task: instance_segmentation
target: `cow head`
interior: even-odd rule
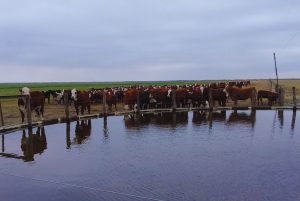
[[[19,90],[22,96],[23,95],[30,95],[30,89],[27,87],[23,87],[23,88]]]
[[[78,92],[75,88],[71,90],[71,99],[74,99],[72,100],[77,101],[77,94]]]

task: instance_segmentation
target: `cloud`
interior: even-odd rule
[[[300,61],[299,55],[300,33],[295,35],[300,28],[298,23],[300,2],[294,0],[284,1],[260,1],[256,0],[239,2],[231,0],[227,1],[218,0],[203,2],[194,0],[180,1],[162,0],[144,1],[135,0],[87,1],[61,1],[57,0],[45,1],[29,0],[23,3],[13,0],[2,3],[0,9],[0,70],[3,71],[7,65],[16,67],[16,71],[10,71],[11,75],[1,73],[0,81],[4,81],[9,77],[12,82],[21,80],[16,72],[24,68],[29,68],[33,71],[48,75],[41,78],[33,78],[42,81],[59,81],[63,80],[57,74],[65,74],[65,81],[139,80],[199,79],[259,78],[273,76],[273,51],[278,54],[279,71],[287,77],[292,71],[298,77],[296,66]],[[104,77],[94,75],[103,73]],[[22,71],[25,76],[27,71]]]

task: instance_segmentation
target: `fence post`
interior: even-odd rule
[[[136,110],[137,108],[137,113],[141,112],[140,111],[140,94],[138,90],[137,93],[137,106]]]
[[[296,94],[296,88],[294,87],[292,87],[292,91],[293,101],[293,109],[296,110],[297,109],[297,105]]]
[[[285,95],[285,91],[281,86],[278,91],[279,91],[279,95],[280,99],[279,97],[280,101],[279,104],[280,106],[284,106],[285,100],[284,101]]]
[[[69,97],[68,93],[64,92],[63,96],[64,102],[64,106],[66,118],[66,121],[69,122]]]
[[[176,99],[176,90],[174,89],[172,89],[172,111],[176,111],[177,106]]]
[[[26,98],[26,106],[27,112],[26,110],[27,115],[27,119],[28,127],[31,128],[32,126],[32,121],[31,112],[30,99],[30,95],[27,95]]]
[[[106,116],[107,116],[106,102],[106,92],[107,91],[103,90],[103,115]]]
[[[4,120],[3,116],[2,107],[1,100],[0,103],[0,110],[1,122],[1,126],[4,126]]]
[[[254,87],[252,90],[251,100],[251,104],[252,110],[255,106],[256,102],[256,90]]]
[[[211,111],[213,108],[214,102],[212,94],[212,90],[213,89],[209,88],[209,107]]]

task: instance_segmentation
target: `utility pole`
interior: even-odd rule
[[[275,69],[276,73],[276,77],[277,81],[276,86],[276,92],[278,92],[278,74],[276,62],[276,57],[275,52],[273,53],[274,57]]]

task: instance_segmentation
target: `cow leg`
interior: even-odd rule
[[[90,114],[90,105],[87,106],[88,114]]]
[[[25,116],[24,112],[20,110],[22,121],[23,124],[24,122]]]
[[[85,107],[83,106],[81,106],[81,115],[85,114],[84,113],[84,111]]]
[[[237,106],[237,100],[234,100],[234,106]]]

